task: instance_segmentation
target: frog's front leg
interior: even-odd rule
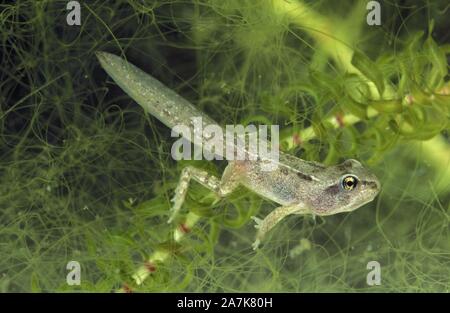
[[[191,178],[193,179],[205,187],[216,193],[216,196],[223,197],[232,192],[236,188],[239,183],[239,177],[234,165],[231,161],[226,168],[220,180],[215,176],[210,174],[204,170],[189,166],[185,167],[182,172],[180,179],[173,198],[172,199],[173,205],[171,209],[171,214],[168,223],[172,222],[180,210],[185,199]]]
[[[262,220],[254,216],[252,218],[256,223],[255,228],[259,229],[258,230],[255,241],[252,245],[253,249],[256,250],[264,236],[268,232],[278,223],[285,217],[292,214],[305,214],[309,211],[302,205],[297,203],[292,205],[281,206],[275,209]]]

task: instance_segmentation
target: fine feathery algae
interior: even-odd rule
[[[235,1],[125,1],[81,3],[81,26],[67,26],[65,1],[19,1],[0,5],[1,40],[0,63],[1,180],[0,291],[108,291],[113,290],[178,291],[448,291],[450,238],[449,230],[450,150],[449,146],[448,5],[446,1],[405,1],[401,4],[382,2],[381,25],[367,25],[366,1]],[[313,218],[289,218],[270,233],[263,247],[255,252],[251,248],[255,232],[251,216],[264,216],[276,207],[243,188],[222,202],[201,185],[191,184],[180,218],[183,228],[167,225],[171,198],[183,167],[193,165],[218,176],[223,170],[223,162],[174,161],[169,153],[173,140],[167,127],[145,113],[101,70],[94,51],[109,51],[124,57],[174,90],[221,124],[280,124],[280,148],[285,152],[309,161],[333,165],[351,157],[360,160],[376,173],[384,187],[375,201],[352,213]],[[81,285],[66,284],[66,265],[73,259],[81,264]],[[373,260],[381,264],[381,286],[366,284],[367,264]]]

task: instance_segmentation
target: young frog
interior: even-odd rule
[[[220,197],[225,197],[237,188],[242,185],[265,198],[281,204],[263,219],[252,217],[256,223],[257,232],[256,239],[252,246],[256,249],[265,235],[269,231],[286,216],[293,214],[310,214],[323,216],[352,211],[373,200],[380,191],[380,183],[376,176],[354,159],[347,160],[341,164],[328,167],[315,162],[306,161],[279,151],[278,166],[272,171],[262,170],[262,159],[240,161],[230,160],[221,178],[212,175],[203,170],[190,166],[183,169],[175,194],[172,200],[173,204],[169,224],[180,210],[186,196],[190,180],[193,179],[214,192]],[[186,100],[143,71],[126,61],[115,55],[103,52],[97,52],[97,56],[103,68],[124,91],[147,111],[171,128],[177,125],[184,125],[193,128],[191,117],[202,117],[203,125],[211,125],[216,123]]]

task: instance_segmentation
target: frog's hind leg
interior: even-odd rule
[[[231,161],[226,168],[220,180],[215,176],[210,174],[204,170],[189,166],[184,168],[181,174],[180,179],[173,198],[172,199],[173,205],[168,223],[172,222],[180,210],[185,199],[191,178],[205,187],[216,193],[217,196],[224,197],[233,191],[239,184],[239,178],[237,174],[236,168]]]
[[[292,214],[304,214],[308,212],[308,210],[296,203],[292,205],[281,206],[275,209],[262,220],[254,216],[252,218],[256,223],[255,228],[259,229],[258,230],[257,235],[255,241],[252,245],[253,249],[256,250],[264,236],[268,232],[285,217]]]

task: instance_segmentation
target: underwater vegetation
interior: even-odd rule
[[[380,25],[369,25],[368,16],[375,8],[366,9],[369,1],[337,1],[266,0],[256,1],[220,0],[164,1],[154,0],[80,1],[80,25],[67,25],[68,1],[20,0],[0,5],[0,291],[155,291],[232,292],[247,291],[298,292],[352,291],[371,292],[450,292],[450,87],[448,70],[450,49],[450,7],[447,1],[380,1]],[[349,158],[357,159],[377,174],[383,188],[375,200],[353,212],[324,217],[292,216],[285,219],[268,234],[258,251],[251,248],[256,232],[251,216],[264,216],[278,206],[242,188],[220,201],[200,184],[192,183],[179,219],[187,227],[182,231],[167,223],[171,199],[183,166],[194,165],[220,177],[226,164],[222,161],[173,161],[170,152],[173,141],[168,128],[144,111],[108,77],[95,56],[96,51],[107,51],[125,58],[161,81],[221,124],[280,124],[280,149],[303,159],[331,165]],[[69,260],[81,265],[80,285],[67,284]],[[368,284],[369,267],[375,260],[380,266],[379,284]]]

